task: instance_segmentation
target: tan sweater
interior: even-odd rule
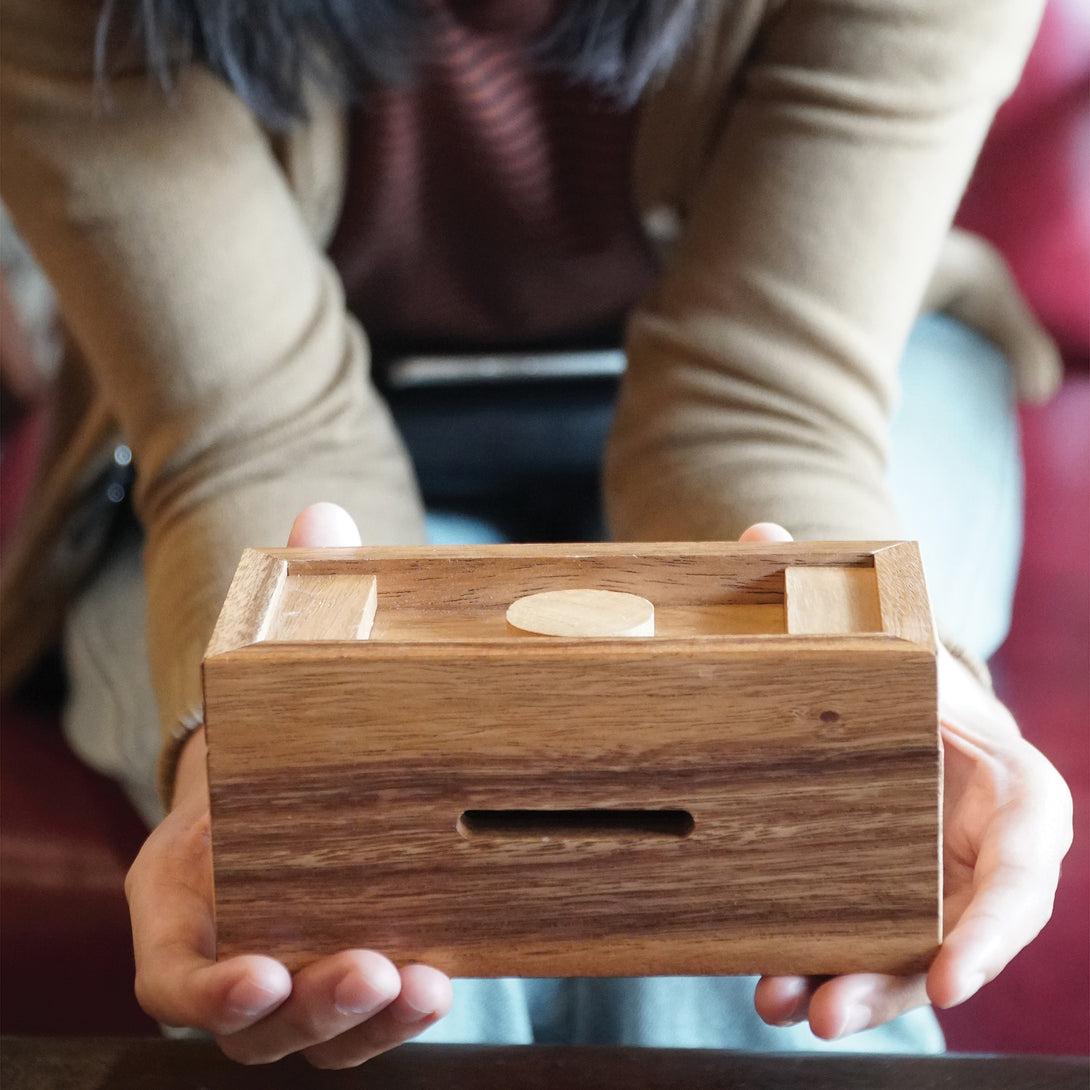
[[[727,0],[707,3],[707,22],[664,86],[642,105],[632,197],[665,258],[661,280],[630,318],[628,367],[606,471],[609,514],[618,539],[730,539],[751,521],[776,519],[802,538],[885,538],[898,533],[883,481],[887,423],[902,347],[937,265],[953,213],[994,110],[1015,83],[1040,16],[1041,0]],[[115,72],[105,98],[92,83],[95,0],[3,0],[0,34],[0,194],[55,286],[64,318],[92,371],[104,410],[120,423],[139,465],[136,505],[146,531],[152,665],[165,732],[200,699],[198,664],[241,548],[284,542],[294,513],[317,498],[342,503],[371,543],[414,542],[422,533],[420,505],[401,446],[368,380],[368,350],[324,251],[341,207],[346,151],[343,112],[316,98],[311,122],[273,140],[225,86],[200,68],[188,69],[166,97],[136,62]],[[1010,310],[961,291],[952,295],[996,330],[1011,327],[1030,362],[1048,359],[1038,335]]]

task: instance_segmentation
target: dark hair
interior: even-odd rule
[[[350,100],[375,83],[397,85],[410,81],[427,46],[429,0],[104,0],[99,20],[95,60],[100,79],[107,75],[109,44],[120,34],[134,34],[141,44],[150,70],[169,88],[175,68],[195,58],[223,78],[266,125],[279,129],[304,116],[303,84],[313,78]],[[631,105],[652,78],[672,61],[689,35],[700,0],[569,0],[553,23],[528,52],[534,63],[595,85]],[[128,12],[127,26],[119,26],[118,12]]]

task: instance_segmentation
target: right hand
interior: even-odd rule
[[[322,958],[291,975],[280,962],[262,955],[244,955],[216,962],[209,806],[205,741],[201,730],[187,742],[178,766],[173,809],[146,841],[125,880],[133,931],[137,998],[147,1014],[166,1025],[191,1027],[212,1032],[225,1055],[244,1063],[270,1062],[297,1051],[319,1068],[352,1067],[417,1035],[444,1015],[453,1001],[450,980],[436,969],[415,963],[400,970],[374,950],[348,950]],[[288,545],[329,546],[359,544],[358,533],[345,512],[330,505],[315,505],[297,519]]]

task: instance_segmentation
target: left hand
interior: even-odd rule
[[[327,954],[291,975],[282,963],[258,951],[216,961],[206,743],[203,728],[191,734],[179,758],[171,811],[151,834],[130,869],[126,882],[132,924],[138,1001],[148,1015],[167,1025],[197,1028],[213,1034],[221,1050],[232,1059],[248,1064],[272,1062],[296,1051],[319,1068],[353,1067],[423,1032],[447,1013],[452,1001],[451,981],[435,968],[415,963],[398,968],[377,950],[351,949]],[[358,546],[360,534],[346,512],[330,503],[308,507],[295,521],[288,544],[296,546]]]
[[[939,648],[938,673],[940,732],[944,747],[944,942],[926,975],[907,977],[860,973],[829,978],[765,977],[758,982],[754,1001],[758,1015],[770,1025],[790,1025],[807,1020],[816,1036],[832,1040],[883,1024],[928,1001],[944,1009],[966,1001],[995,976],[1036,936],[1050,918],[1062,860],[1072,842],[1072,797],[1066,783],[1045,756],[1022,737],[1010,712],[943,648]],[[790,540],[790,534],[774,524],[758,524],[742,534],[742,540]]]

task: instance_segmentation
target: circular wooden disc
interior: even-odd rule
[[[517,599],[507,610],[506,617],[509,625],[521,632],[538,635],[575,637],[630,637],[654,635],[654,609],[651,602],[637,595],[597,589],[568,589],[534,594]]]

